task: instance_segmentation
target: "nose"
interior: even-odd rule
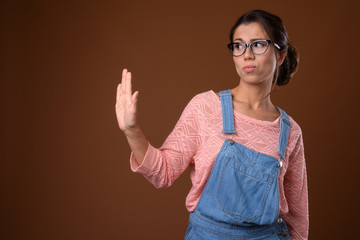
[[[255,56],[253,52],[251,51],[250,46],[246,46],[248,47],[246,48],[244,53],[243,55],[245,59],[253,59],[254,57]]]

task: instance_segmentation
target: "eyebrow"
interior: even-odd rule
[[[264,40],[264,38],[253,38],[255,39],[250,39],[250,43],[251,42],[258,40]],[[238,41],[237,40],[245,42],[244,41],[242,38],[237,38],[235,39],[234,40],[234,41]]]

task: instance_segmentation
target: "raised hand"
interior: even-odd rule
[[[115,106],[117,119],[120,129],[125,133],[130,147],[138,164],[141,165],[147,150],[149,144],[147,140],[142,131],[138,125],[137,120],[137,109],[138,91],[132,94],[131,73],[126,70],[128,69],[123,69],[122,76],[122,80],[117,89],[116,104]]]
[[[115,104],[117,120],[120,128],[126,134],[130,132],[137,127],[137,109],[138,91],[132,94],[131,72],[128,72],[127,69],[123,69],[122,76],[122,80],[120,84],[119,84],[117,88],[116,105]]]

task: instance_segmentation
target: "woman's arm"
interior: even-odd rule
[[[308,199],[307,176],[304,152],[303,141],[301,134],[298,138],[297,143],[293,151],[290,155],[289,160],[289,166],[285,175],[284,180],[284,189],[286,198],[288,203],[289,211],[284,217],[284,218],[288,225],[288,229],[292,240],[308,240],[309,223],[308,204]]]
[[[160,149],[154,148],[148,141],[141,130],[137,122],[137,106],[138,92],[132,93],[131,84],[131,73],[124,69],[122,76],[122,82],[118,86],[117,90],[116,109],[117,120],[120,128],[125,134],[132,151],[130,161],[130,165],[132,170],[141,174],[151,182],[156,188],[166,187],[170,186],[181,173],[186,169],[193,157],[199,147],[200,129],[199,118],[201,115],[200,111],[202,103],[202,97],[194,97],[184,110],[180,118],[172,132],[165,141],[163,145]]]
[[[141,165],[138,164],[133,153],[131,155],[130,160],[130,164],[132,171],[142,174],[147,179],[157,188],[169,187],[178,178],[194,159],[194,158],[201,144],[201,127],[204,123],[202,109],[206,109],[202,95],[197,95],[188,103],[172,131],[160,148],[156,148],[149,144]]]
[[[117,120],[120,128],[124,133],[135,158],[138,164],[141,165],[147,150],[149,144],[140,127],[137,122],[137,109],[138,91],[132,94],[131,73],[126,70],[128,69],[123,69],[122,76],[122,82],[118,85],[117,90],[116,105],[115,105]]]

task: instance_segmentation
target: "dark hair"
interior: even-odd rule
[[[277,44],[280,46],[280,50],[277,49],[277,54],[283,51],[287,51],[287,55],[284,60],[281,66],[277,68],[274,76],[273,83],[280,86],[288,83],[296,71],[298,66],[299,59],[299,55],[297,49],[292,45],[288,41],[288,35],[285,27],[281,19],[277,16],[268,12],[261,10],[254,10],[244,14],[240,17],[232,28],[230,34],[230,41],[233,42],[234,33],[239,25],[243,24],[247,24],[255,22],[260,23],[270,38],[272,42]]]

